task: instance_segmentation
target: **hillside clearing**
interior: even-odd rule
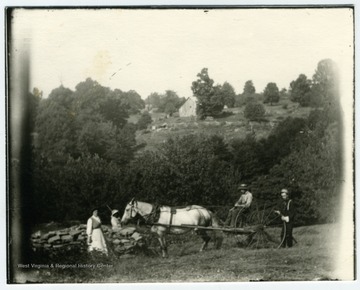
[[[180,136],[191,134],[221,135],[227,141],[237,138],[243,139],[248,133],[255,133],[256,139],[266,138],[276,126],[281,121],[289,117],[298,117],[302,118],[307,117],[312,108],[300,107],[296,104],[287,101],[283,101],[278,104],[271,106],[266,105],[266,114],[263,122],[253,122],[249,121],[245,118],[243,113],[244,107],[238,108],[226,109],[227,113],[224,117],[207,120],[198,120],[194,117],[168,117],[162,113],[151,113],[153,121],[147,130],[142,130],[137,132],[136,139],[138,144],[147,144],[143,149],[147,149],[154,150],[160,144],[161,144],[171,137]],[[129,118],[129,122],[136,123],[141,115],[133,115]]]

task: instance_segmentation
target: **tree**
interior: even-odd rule
[[[259,153],[259,157],[262,162],[262,166],[264,170],[263,173],[267,173],[274,165],[278,163],[286,156],[290,154],[294,146],[296,146],[295,140],[297,136],[301,135],[301,133],[306,127],[306,121],[301,118],[296,118],[288,117],[281,122],[274,128],[270,134],[267,139],[259,140],[263,148]]]
[[[280,164],[276,165],[269,173],[268,179],[278,179],[280,183],[290,185],[293,189],[293,196],[298,205],[297,217],[299,224],[306,224],[318,222],[332,222],[337,220],[341,211],[339,206],[342,180],[341,165],[341,152],[339,138],[339,128],[335,123],[325,128],[318,127],[313,131],[308,130],[298,137],[296,143],[296,147],[292,149],[291,153],[281,160]]]
[[[179,205],[194,204],[212,205],[215,204],[227,204],[229,196],[238,182],[238,176],[234,176],[234,172],[231,165],[224,160],[230,157],[224,138],[219,136],[194,135],[180,137],[170,138],[155,151],[146,151],[132,163],[131,174],[128,191],[144,199],[161,204]]]
[[[76,91],[74,92],[62,86],[52,91],[48,99],[41,100],[36,120],[37,146],[39,150],[47,157],[51,159],[60,158],[59,162],[64,162],[68,155],[74,158],[78,158],[83,154],[87,154],[92,156],[96,155],[108,161],[113,161],[120,164],[129,162],[133,156],[136,149],[135,130],[130,130],[126,127],[128,114],[128,105],[123,102],[124,98],[124,94],[119,90],[113,91],[100,85],[89,78],[76,86]],[[135,93],[131,92],[135,99],[138,99]]]
[[[243,95],[248,96],[254,95],[256,91],[254,86],[252,80],[248,80],[247,82],[246,80],[243,90]]]
[[[135,90],[131,90],[127,92],[122,92],[121,90],[115,89],[117,90],[113,91],[119,95],[123,105],[127,108],[129,114],[136,114],[140,112],[145,106],[145,102],[143,101],[141,97]]]
[[[35,131],[38,136],[37,141],[39,150],[46,156],[50,158],[55,158],[56,155],[61,154],[73,154],[75,150],[75,140],[77,136],[75,126],[75,114],[73,110],[73,92],[69,89],[60,86],[52,91],[47,99],[40,100],[35,121]]]
[[[286,88],[282,88],[280,91],[280,98],[283,99],[288,98],[288,92]]]
[[[177,112],[178,109],[177,109],[173,103],[167,103],[164,110],[165,113],[171,116],[173,113]]]
[[[237,106],[241,106],[245,104],[245,105],[251,102],[256,102],[255,94],[256,92],[255,88],[253,84],[252,80],[249,80],[245,82],[242,94],[238,96],[236,102]]]
[[[111,207],[121,204],[125,204],[128,198],[124,192],[123,180],[125,171],[115,163],[106,161],[98,156],[93,156],[84,154],[75,159],[68,157],[64,163],[59,165],[50,160],[38,154],[34,164],[34,197],[36,201],[32,206],[31,210],[34,214],[34,219],[38,222],[61,221],[81,219],[88,214],[90,209],[96,206],[107,212],[106,203]]]
[[[306,75],[302,74],[300,74],[298,78],[290,83],[290,95],[291,101],[299,103],[300,105],[304,107],[309,106],[311,98],[311,80],[307,79]]]
[[[159,93],[155,92],[154,92],[150,94],[145,101],[145,102],[149,107],[154,108],[158,108],[160,104],[161,95]]]
[[[199,74],[197,74],[198,79],[192,83],[192,88],[193,94],[197,97],[198,101],[197,108],[197,114],[202,120],[208,116],[215,116],[221,112],[224,106],[224,101],[220,93],[220,86],[214,86],[214,81],[209,77],[207,68],[203,68]]]
[[[274,105],[272,104],[275,103],[279,102],[280,96],[279,90],[276,84],[277,83],[268,83],[264,91],[264,96],[265,98],[264,103],[270,103],[270,105]]]
[[[220,89],[220,94],[221,94],[224,101],[224,103],[228,108],[232,108],[234,107],[236,94],[234,89],[231,84],[227,83],[229,82],[224,82]]]
[[[141,116],[137,123],[137,128],[141,130],[142,129],[146,129],[149,124],[151,124],[152,120],[151,116],[150,115],[146,110]]]
[[[122,99],[120,94],[118,90],[114,90],[116,91],[110,93],[106,99],[100,104],[99,111],[106,121],[110,121],[119,129],[124,127],[127,122],[127,119],[129,116],[127,108]]]
[[[338,100],[338,80],[337,69],[336,65],[334,61],[330,59],[325,59],[318,62],[317,68],[313,77],[313,94],[316,99],[314,104],[337,104]]]
[[[185,101],[185,98],[180,98],[177,94],[177,93],[171,90],[166,90],[164,95],[160,95],[160,98],[158,106],[158,112],[164,112],[171,115],[177,111]]]
[[[260,120],[264,117],[265,113],[265,109],[263,105],[259,103],[254,102],[250,102],[245,106],[244,113],[245,118],[250,119],[248,120],[255,121]]]
[[[254,134],[249,134],[243,139],[233,139],[229,144],[232,155],[231,161],[234,167],[238,170],[241,175],[241,179],[245,182],[250,183],[255,179],[262,173],[263,169],[262,162],[259,158],[262,148],[261,143],[256,140]]]
[[[129,164],[134,158],[134,154],[139,147],[137,147],[136,142],[135,134],[136,130],[136,126],[132,123],[128,123],[120,130],[116,130],[116,134],[114,139],[112,139],[109,147],[105,153],[103,158],[110,162],[112,161],[122,166]]]

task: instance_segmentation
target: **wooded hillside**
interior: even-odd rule
[[[264,94],[271,89],[271,102],[266,95],[262,102],[248,81],[241,96],[244,102],[236,102],[236,96],[228,83],[222,87],[213,86],[205,70],[199,77],[209,81],[209,87],[204,89],[201,81],[193,82],[194,94],[201,94],[202,103],[208,99],[207,93],[216,95],[215,99],[209,96],[214,104],[203,105],[200,111],[204,113],[199,119],[189,118],[181,119],[174,114],[166,120],[158,120],[156,114],[145,110],[145,103],[135,91],[124,92],[119,89],[111,90],[90,79],[78,84],[74,91],[61,86],[53,90],[48,98],[42,98],[40,91],[36,90],[29,94],[30,105],[29,132],[32,137],[31,161],[25,171],[30,184],[27,193],[32,201],[29,205],[33,223],[87,218],[94,206],[100,207],[100,214],[108,214],[106,205],[121,210],[131,198],[135,197],[144,201],[178,206],[190,204],[213,205],[232,205],[238,197],[236,189],[240,183],[248,183],[258,204],[273,204],[278,200],[280,188],[288,188],[298,208],[297,224],[309,224],[336,220],[342,176],[341,118],[335,79],[330,60],[320,61],[311,83],[302,76],[291,84],[289,92],[274,90],[272,84]],[[153,96],[161,104],[163,112],[173,112],[173,107],[178,108],[184,100],[178,97],[170,90],[163,96],[174,104],[168,106]],[[247,105],[255,103],[264,107],[264,115],[249,120],[244,113]],[[167,123],[167,133],[151,126]],[[224,102],[240,107],[223,111]],[[209,119],[211,108],[216,108],[216,114]],[[160,136],[153,144],[148,136]],[[140,121],[130,122],[135,114],[142,117],[133,119]],[[225,97],[229,91],[234,102]]]

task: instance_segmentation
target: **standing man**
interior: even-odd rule
[[[292,247],[293,245],[293,237],[292,235],[295,212],[294,206],[292,201],[289,197],[289,193],[287,189],[282,189],[281,192],[281,197],[282,199],[278,206],[278,209],[274,212],[280,215],[283,222],[283,226],[281,234],[281,247],[287,247],[285,246]]]
[[[249,211],[253,198],[252,193],[248,190],[248,186],[245,184],[241,184],[238,188],[241,194],[239,200],[235,203],[234,207],[229,210],[229,213],[227,218],[225,222],[225,226],[229,226],[230,223],[230,227],[236,227],[236,222],[238,214],[240,218],[240,226],[242,226],[245,216]]]

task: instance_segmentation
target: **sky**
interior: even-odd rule
[[[106,87],[137,91],[144,99],[153,92],[163,93],[166,89],[174,90],[181,97],[192,96],[191,85],[203,67],[208,68],[209,76],[218,84],[222,84],[226,81],[232,85],[237,93],[242,93],[246,80],[252,80],[257,92],[262,92],[268,82],[275,82],[279,88],[289,88],[289,84],[302,73],[311,78],[319,61],[326,58],[331,58],[345,71],[351,69],[353,48],[352,11],[346,7],[340,9],[232,9],[200,10],[178,9],[164,10],[122,9],[18,10],[13,15],[11,36],[20,42],[25,39],[30,45],[31,73],[30,87],[36,87],[43,91],[45,97],[55,88],[62,85],[73,90],[77,84],[89,77]]]

